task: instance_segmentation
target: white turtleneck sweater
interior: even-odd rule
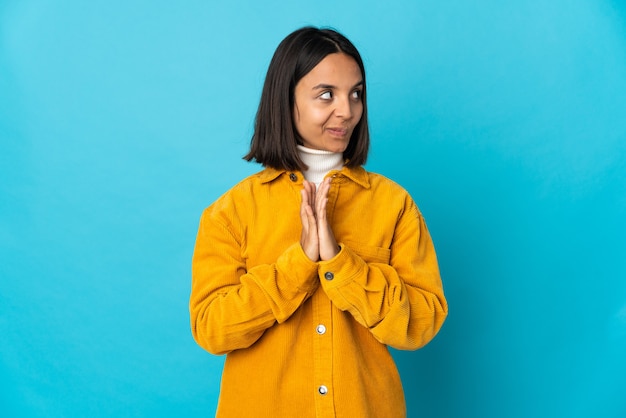
[[[344,164],[343,153],[335,153],[330,151],[311,149],[298,144],[297,146],[300,158],[308,167],[308,169],[302,172],[306,180],[315,184],[317,189],[328,172],[332,170],[340,170]]]

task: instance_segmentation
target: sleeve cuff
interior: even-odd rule
[[[316,273],[318,269],[317,263],[310,260],[307,256],[299,243],[296,243],[291,246],[281,255],[277,261],[277,267],[281,270],[286,273],[285,276],[291,284],[295,286],[301,291],[309,293],[315,289],[318,285],[318,280],[310,280]]]
[[[366,265],[364,261],[355,253],[343,244],[340,244],[340,252],[330,260],[322,261],[318,262],[318,273],[322,287],[326,290],[330,290],[344,286],[352,282],[353,278],[359,274]]]

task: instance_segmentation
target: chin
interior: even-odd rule
[[[330,144],[326,147],[325,148],[329,151],[337,153],[344,153],[348,146],[348,140],[344,142]]]

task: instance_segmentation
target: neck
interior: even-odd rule
[[[297,147],[301,160],[309,167],[303,173],[306,180],[315,183],[317,187],[323,180],[327,173],[332,170],[338,170],[342,168],[344,162],[342,153],[337,153],[321,150],[317,150],[298,145]]]

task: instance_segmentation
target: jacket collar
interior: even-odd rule
[[[348,178],[358,184],[362,187],[368,189],[370,188],[369,176],[364,168],[360,166],[355,168],[351,168],[344,166],[338,173]],[[276,179],[283,174],[297,173],[299,178],[303,178],[302,172],[296,171],[290,171],[282,169],[276,169],[269,167],[267,167],[258,174],[262,183],[269,183]]]

